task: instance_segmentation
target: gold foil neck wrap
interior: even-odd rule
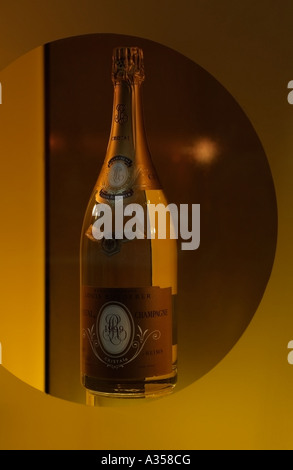
[[[144,69],[143,52],[141,48],[137,47],[117,47],[113,50],[112,63],[112,79],[114,82],[122,80],[127,80],[141,82],[145,79]]]

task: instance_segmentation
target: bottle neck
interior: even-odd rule
[[[121,80],[114,83],[114,92],[113,109],[111,130],[107,153],[109,160],[118,154],[127,157],[133,162],[139,158],[141,153],[149,153],[147,143],[145,132],[143,116],[141,82],[133,83],[128,80]]]
[[[132,196],[137,190],[160,189],[160,184],[153,166],[148,148],[144,125],[142,102],[141,82],[134,83],[128,79],[122,79],[115,82],[114,89],[114,98],[111,131],[105,161],[97,182],[97,190],[96,201],[103,201],[107,199],[111,201],[115,195],[122,195],[126,199]]]

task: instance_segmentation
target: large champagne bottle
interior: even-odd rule
[[[111,132],[105,159],[85,214],[81,237],[81,369],[82,383],[90,394],[114,397],[152,397],[170,393],[175,385],[177,374],[177,345],[174,300],[177,290],[177,256],[176,241],[167,229],[164,237],[157,237],[158,218],[150,220],[149,207],[166,207],[167,203],[151,160],[146,137],[143,118],[141,88],[144,77],[143,52],[138,47],[120,47],[113,50],[112,77],[114,88],[114,96]],[[133,224],[133,210],[141,207],[139,223]]]

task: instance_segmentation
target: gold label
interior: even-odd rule
[[[88,376],[103,379],[140,379],[168,374],[172,372],[172,305],[171,288],[148,287],[123,289],[115,288],[98,288],[90,286],[83,286],[82,295],[81,320],[82,373]]]

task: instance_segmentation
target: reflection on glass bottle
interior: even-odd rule
[[[112,78],[114,85],[114,99],[111,132],[105,160],[87,208],[82,229],[80,258],[81,266],[81,373],[83,386],[92,394],[116,397],[137,397],[160,396],[171,392],[175,385],[177,374],[177,347],[174,299],[177,292],[177,257],[176,240],[170,238],[162,239],[147,237],[146,230],[149,204],[167,204],[150,157],[143,121],[141,87],[144,78],[143,55],[142,50],[136,47],[118,47],[113,51]],[[126,225],[131,223],[131,210],[138,205],[141,207],[144,220],[138,236],[127,235]],[[111,213],[110,228],[108,232],[101,222],[101,217],[106,215],[99,210],[103,205],[105,213]],[[117,200],[123,213],[128,206],[127,217],[121,222],[117,209]],[[97,225],[103,230],[97,235]],[[138,233],[140,227],[132,227]]]

